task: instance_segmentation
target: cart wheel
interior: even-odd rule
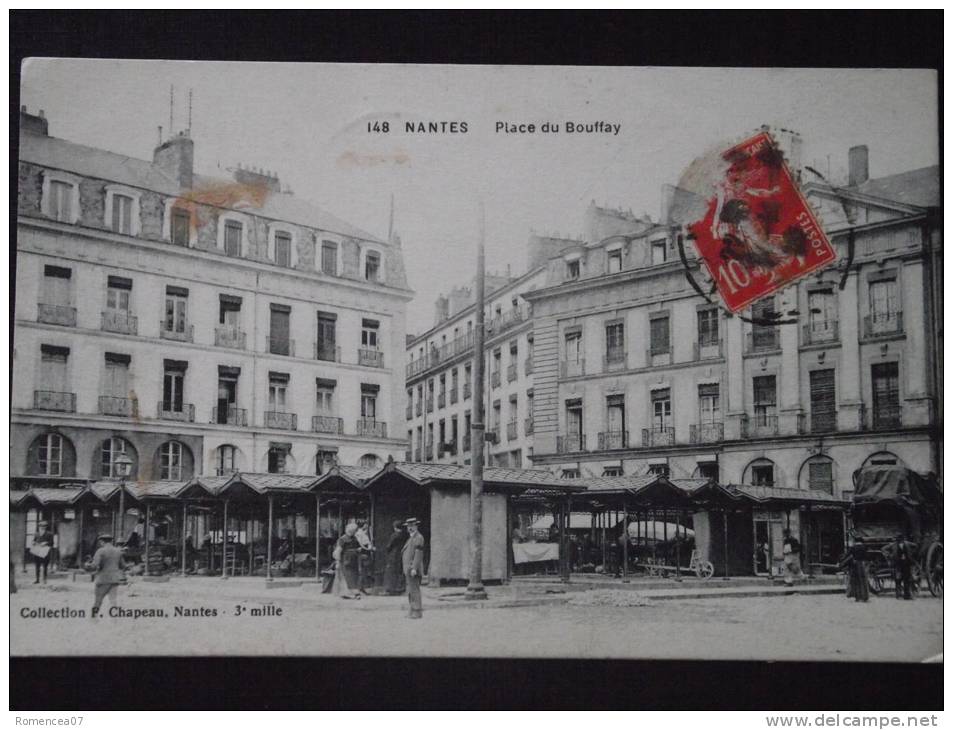
[[[699,561],[696,569],[696,573],[699,578],[703,580],[709,580],[714,574],[714,565],[709,561]]]
[[[941,543],[935,541],[928,550],[925,563],[927,584],[931,593],[933,596],[942,597],[943,593],[943,547]]]

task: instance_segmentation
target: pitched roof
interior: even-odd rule
[[[586,488],[572,480],[560,479],[548,471],[497,467],[485,467],[483,478],[485,487],[509,488],[516,487],[578,492]],[[428,464],[412,462],[394,462],[387,465],[368,481],[365,486],[369,486],[386,473],[396,472],[420,485],[436,482],[470,483],[472,474],[471,467],[451,464]]]
[[[93,483],[89,488],[92,492],[104,502],[109,500],[119,489],[119,484],[114,481],[104,480]]]
[[[362,488],[365,482],[381,471],[380,468],[374,467],[351,466],[335,465],[313,483],[312,488],[321,488],[331,486],[338,482],[343,481],[346,485],[356,488]]]
[[[154,498],[162,498],[160,497],[172,498],[178,495],[189,483],[188,481],[158,481],[148,482],[143,481],[139,482],[130,482],[125,485],[127,489],[136,499],[140,499],[149,497]]]
[[[765,486],[745,485],[727,485],[727,490],[761,503],[775,501],[806,503],[848,504],[848,502],[837,498],[826,492],[813,489],[791,489]]]
[[[939,166],[929,166],[883,177],[870,179],[853,189],[861,193],[910,205],[925,207],[935,207],[940,205],[940,179]]]
[[[71,504],[86,491],[86,487],[62,487],[58,488],[46,487],[33,487],[27,493],[25,499],[32,497],[36,499],[42,504]]]
[[[28,492],[24,490],[13,490],[9,492],[10,496],[10,505],[16,504],[23,500],[28,494]]]
[[[271,491],[307,491],[317,480],[317,476],[307,476],[283,474],[238,473],[233,476],[230,481],[219,490],[222,491],[234,484],[241,483],[260,493]]]

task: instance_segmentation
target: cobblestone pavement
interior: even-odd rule
[[[510,656],[539,657],[921,661],[942,651],[942,601],[930,597],[907,603],[890,597],[873,597],[869,604],[858,604],[839,595],[806,595],[654,601],[626,606],[565,604],[555,595],[536,594],[534,605],[513,605],[514,588],[489,588],[491,600],[479,610],[467,610],[461,598],[462,588],[425,591],[425,616],[420,622],[407,619],[405,597],[369,597],[353,602],[321,594],[316,584],[265,590],[262,581],[182,580],[165,583],[135,582],[121,589],[120,605],[124,611],[162,611],[165,615],[134,618],[27,618],[25,614],[62,609],[90,612],[92,585],[87,582],[51,581],[46,589],[27,585],[11,597],[11,650],[14,655],[84,654],[203,655],[213,654],[306,655]],[[175,616],[175,607],[204,610],[205,615]]]

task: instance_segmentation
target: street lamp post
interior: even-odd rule
[[[130,475],[133,464],[133,460],[125,454],[118,454],[113,461],[113,475],[120,478],[120,498],[119,509],[118,534],[114,536],[114,540],[118,545],[123,539],[125,508],[125,490],[126,478]]]

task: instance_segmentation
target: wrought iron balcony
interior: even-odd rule
[[[524,423],[524,435],[532,435],[534,432],[534,421],[532,416],[525,418]]]
[[[560,362],[560,378],[566,378],[584,375],[585,373],[585,359],[581,358],[576,360],[565,360]]]
[[[123,310],[108,309],[102,312],[101,330],[105,331],[122,334],[136,335],[138,328],[138,318],[127,311]]]
[[[247,409],[236,407],[238,406],[230,405],[224,408],[213,407],[212,412],[212,422],[217,424],[241,426],[245,428],[248,424],[247,419]]]
[[[325,415],[313,415],[311,425],[311,430],[316,433],[335,434],[343,434],[343,418]]]
[[[506,423],[506,435],[508,441],[512,441],[517,439],[517,421],[511,421]]]
[[[709,443],[717,443],[724,440],[724,424],[721,422],[707,422],[709,423],[693,424],[690,425],[690,443],[694,444]]]
[[[623,370],[627,369],[627,355],[625,349],[618,346],[607,350],[606,354],[603,358],[603,371],[608,372],[618,370]]]
[[[271,354],[295,357],[295,340],[284,337],[276,337],[266,336],[266,351]]]
[[[824,321],[816,321],[802,326],[802,345],[808,345],[837,341],[839,337],[839,329],[837,320],[828,320]]]
[[[776,436],[779,432],[779,420],[777,414],[756,414],[750,417],[747,413],[741,416],[741,438],[752,438]]]
[[[607,431],[598,433],[598,442],[600,451],[606,450],[621,449],[628,448],[628,432],[624,431]]]
[[[533,374],[533,362],[532,357],[527,357],[524,361],[524,375],[529,375]]]
[[[643,447],[662,447],[673,446],[675,442],[675,431],[674,427],[658,427],[652,428],[642,429],[642,443]]]
[[[384,353],[379,350],[364,347],[358,349],[358,364],[362,366],[380,368],[384,368]]]
[[[68,306],[39,303],[37,321],[43,323],[74,327],[76,326],[76,308]]]
[[[314,359],[322,361],[337,362],[341,362],[341,347],[332,344],[320,342],[316,342],[314,346]]]
[[[195,412],[194,405],[188,403],[176,404],[169,402],[159,401],[157,405],[157,418],[164,420],[170,420],[184,422],[194,422],[194,416]]]
[[[719,339],[717,340],[708,339],[697,341],[693,343],[694,349],[694,360],[716,359],[723,357],[723,341]]]
[[[830,433],[837,431],[837,413],[832,411],[822,412],[811,412],[809,421],[811,433]],[[806,414],[798,414],[801,416],[806,416]]]
[[[437,408],[444,408],[446,405],[446,392],[438,393],[437,400]]]
[[[586,438],[585,434],[572,434],[574,435],[557,436],[557,453],[566,453],[579,452],[585,450],[586,446]]]
[[[499,370],[491,371],[491,387],[495,388],[500,386],[501,382],[501,374]]]
[[[180,325],[175,324],[163,319],[159,323],[159,336],[163,339],[186,342],[193,342],[194,329],[193,325],[187,323]]]
[[[517,369],[517,365],[514,363],[512,363],[507,366],[507,382],[514,382],[518,378]]]
[[[903,325],[903,311],[897,311],[895,312],[881,312],[868,315],[864,317],[864,336],[869,338],[902,334],[904,330]]]
[[[449,391],[449,399],[451,404],[454,404],[458,402],[459,394],[458,388],[455,386]]]
[[[237,328],[225,326],[219,326],[215,328],[215,346],[233,349],[240,349],[244,350],[246,347],[246,333]]]
[[[264,427],[269,428],[288,430],[297,430],[297,414],[288,412],[270,411],[264,411]]]
[[[746,334],[746,346],[745,353],[751,353],[771,351],[780,349],[780,331],[776,328],[759,327],[747,333]]]
[[[387,438],[387,430],[386,423],[372,418],[363,417],[357,420],[356,435],[363,437],[380,438]]]
[[[126,417],[132,416],[134,412],[136,402],[129,398],[124,397],[104,396],[99,396],[99,412],[104,415]]]
[[[41,390],[36,390],[34,393],[34,408],[40,410],[67,412],[75,412],[76,408],[76,398],[75,393],[69,392],[61,392]]]
[[[860,418],[861,424],[863,429],[875,430],[888,430],[902,427],[902,412],[899,403],[886,406],[883,405],[878,408],[868,408],[865,404],[861,409]]]

